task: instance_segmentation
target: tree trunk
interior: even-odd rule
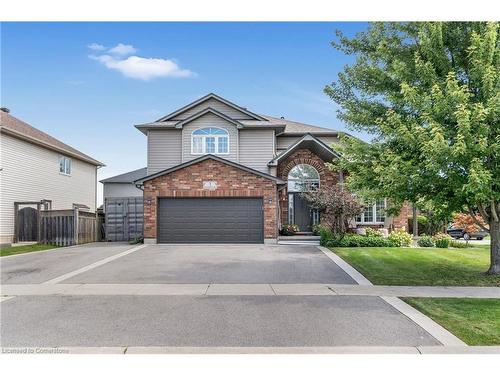
[[[491,255],[491,262],[490,267],[487,273],[491,275],[500,275],[500,222],[491,219],[489,225],[490,223],[490,235],[491,243],[490,247]]]
[[[412,203],[412,207],[413,227],[412,229],[413,233],[413,239],[417,239],[418,237],[418,220],[417,209],[415,205],[413,204]]]

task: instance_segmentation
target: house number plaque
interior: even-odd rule
[[[215,181],[203,181],[203,189],[206,190],[213,190],[217,189],[217,182]]]

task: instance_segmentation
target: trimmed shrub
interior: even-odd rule
[[[346,234],[343,236],[334,236],[333,238],[326,242],[326,246],[335,247],[393,247],[397,246],[394,242],[388,239],[381,237],[369,236],[365,236],[357,234]]]
[[[434,241],[433,241],[432,237],[426,235],[422,235],[418,240],[418,242],[417,242],[419,247],[434,247],[435,245]]]
[[[467,243],[468,242],[463,242],[455,240],[450,240],[449,246],[453,248],[466,248],[471,247],[473,246]]]
[[[321,236],[320,243],[321,246],[328,246],[328,244],[333,238],[334,237],[332,231],[328,228],[324,226],[320,226],[319,229],[319,235]]]
[[[448,248],[449,246],[451,241],[451,237],[449,235],[445,234],[438,234],[433,237],[434,242],[436,247],[441,248]]]
[[[412,242],[412,235],[401,229],[399,230],[393,231],[388,237],[388,239],[396,244],[396,246],[401,247],[406,246],[410,246]]]
[[[382,237],[382,235],[378,230],[368,227],[365,230],[366,236],[371,237]]]
[[[311,227],[313,228],[311,228],[314,235],[321,235],[321,232],[322,228],[326,228],[327,230],[327,227],[322,224],[316,224]]]

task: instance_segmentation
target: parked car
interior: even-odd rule
[[[484,231],[485,230],[480,230],[476,232],[467,232],[462,228],[449,227],[446,232],[452,237],[457,239],[462,238],[466,240],[468,240],[472,238],[476,238],[477,240],[481,240],[488,235],[488,232]]]

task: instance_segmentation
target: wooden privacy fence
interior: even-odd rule
[[[101,217],[97,217],[95,213],[81,211],[76,208],[69,210],[61,210],[39,211],[40,213],[38,242],[46,244],[51,244],[61,246],[77,245],[101,240],[100,235]]]

